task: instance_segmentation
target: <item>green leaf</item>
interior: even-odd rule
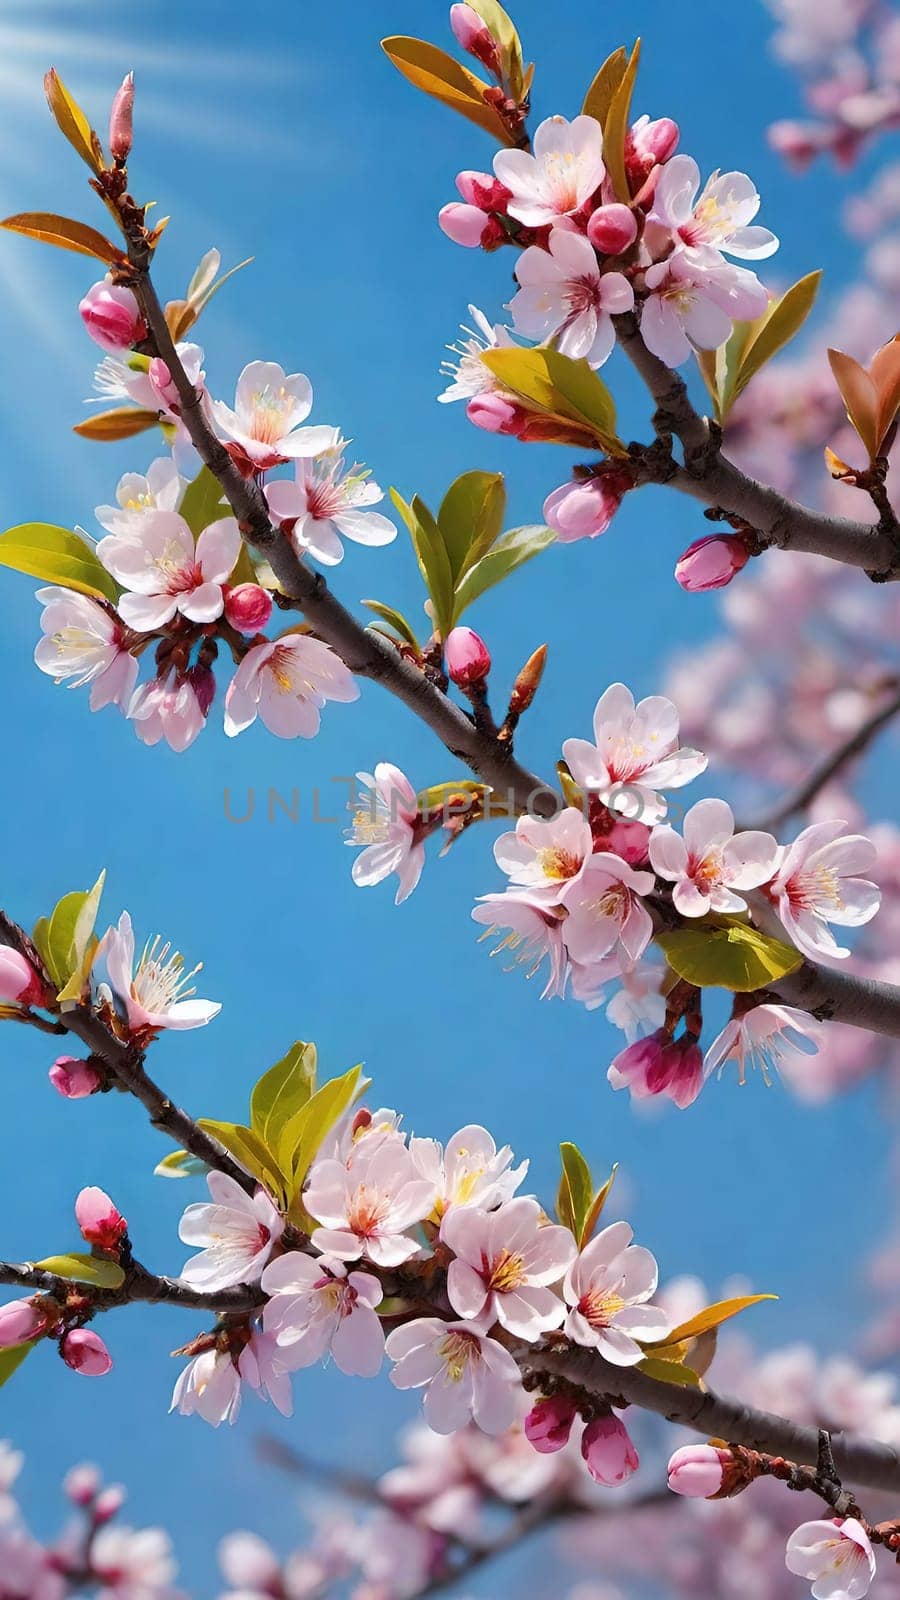
[[[773,301],[766,313],[750,326],[751,334],[741,361],[732,399],[738,396],[757,372],[795,337],[809,315],[815,302],[822,277],[821,269],[801,278],[777,300]]]
[[[583,103],[582,114],[593,116],[604,128],[616,92],[624,76],[628,63],[628,54],[624,47],[620,47],[603,62],[588,90]]]
[[[50,918],[46,938],[46,954],[53,978],[65,999],[77,999],[80,995],[86,956],[90,948],[105,879],[104,870],[91,890],[70,892],[58,902]],[[65,994],[70,979],[78,979],[78,986],[74,994]]]
[[[453,582],[449,559],[437,524],[428,508],[417,495],[409,506],[395,489],[391,489],[391,498],[409,530],[419,567],[433,606],[435,628],[444,638],[452,626],[453,602]]]
[[[59,1277],[85,1283],[98,1288],[113,1290],[120,1288],[125,1280],[125,1273],[117,1263],[83,1253],[69,1253],[43,1259],[35,1263],[37,1267]]]
[[[700,1387],[700,1378],[696,1372],[679,1362],[663,1360],[653,1356],[648,1356],[637,1362],[637,1370],[659,1381],[677,1385]]]
[[[57,584],[94,597],[116,602],[119,591],[113,579],[100,562],[90,545],[76,533],[46,523],[29,523],[16,526],[0,535],[0,564],[51,584]]]
[[[357,1065],[342,1076],[326,1082],[287,1123],[282,1129],[277,1150],[277,1159],[281,1171],[290,1182],[289,1200],[298,1200],[306,1174],[326,1136],[353,1102],[361,1087],[361,1066]]]
[[[276,1150],[281,1132],[290,1118],[306,1104],[315,1091],[316,1081],[316,1048],[314,1044],[296,1041],[285,1055],[259,1079],[251,1094],[251,1126],[270,1152]]]
[[[154,1169],[154,1175],[170,1178],[182,1178],[206,1173],[209,1169],[206,1163],[184,1150],[175,1150],[162,1159]]]
[[[423,812],[434,810],[441,810],[446,806],[451,806],[454,815],[463,815],[477,799],[484,803],[490,794],[490,787],[474,780],[460,779],[437,784],[420,791],[417,796],[418,807]],[[457,798],[466,803],[456,806],[450,804]]]
[[[579,1238],[579,1246],[582,1250],[593,1236],[613,1186],[618,1169],[619,1163],[614,1163],[608,1178],[594,1196],[581,1228]]]
[[[0,1351],[0,1388],[11,1378],[28,1355],[35,1347],[35,1340],[19,1345],[7,1347]]]
[[[506,81],[513,99],[519,102],[523,91],[524,79],[522,47],[516,27],[507,13],[496,0],[470,0],[472,9],[482,18],[499,47]]]
[[[589,1167],[581,1151],[574,1143],[565,1142],[560,1145],[562,1171],[557,1201],[557,1212],[560,1220],[579,1240],[587,1214],[590,1210],[593,1192],[593,1185]]]
[[[711,1305],[670,1332],[665,1341],[666,1346],[672,1344],[693,1339],[719,1326],[751,1306],[767,1300],[775,1300],[779,1297],[772,1294],[757,1294],[728,1299]]]
[[[208,467],[203,466],[197,477],[188,485],[178,511],[196,537],[213,522],[230,515],[230,509],[223,504],[224,495],[220,484]]]
[[[249,1172],[267,1189],[276,1201],[287,1202],[282,1174],[274,1155],[266,1147],[255,1130],[237,1124],[209,1119],[198,1119],[198,1125],[213,1136]]]
[[[736,922],[726,926],[701,925],[694,929],[679,929],[656,935],[656,941],[664,952],[669,964],[678,976],[699,987],[721,987],[737,992],[750,992],[763,988],[800,969],[804,958],[796,949],[747,925]]]
[[[438,513],[438,526],[447,552],[453,579],[456,583],[467,569],[489,550],[501,533],[506,507],[506,496],[503,474],[475,471],[467,472],[458,477],[446,492]]]
[[[630,123],[631,104],[640,57],[641,42],[638,37],[621,79],[612,96],[609,110],[604,122],[603,154],[608,174],[612,181],[618,201],[628,204],[632,198],[625,165],[625,145]]]
[[[464,612],[477,598],[509,576],[512,572],[553,543],[556,537],[555,530],[539,525],[510,530],[498,540],[492,549],[467,571],[456,592],[453,604],[452,625],[458,622]]]
[[[470,72],[447,53],[426,41],[404,36],[392,36],[382,40],[382,48],[395,67],[416,87],[478,125],[504,145],[514,144],[514,138],[494,108],[484,97],[490,86]]]
[[[611,394],[597,374],[584,359],[575,360],[548,348],[503,347],[484,351],[482,361],[510,392],[550,416],[574,423],[588,430],[597,444],[610,454],[623,455],[627,453],[623,444],[616,434],[616,409]]]
[[[49,107],[58,127],[72,147],[97,176],[103,166],[99,142],[84,112],[53,68],[45,75],[44,85]]]
[[[365,598],[361,603],[392,627],[400,637],[418,653],[420,653],[420,645],[412,627],[402,613],[394,608],[375,600]]]

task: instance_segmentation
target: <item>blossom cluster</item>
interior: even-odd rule
[[[213,664],[224,646],[236,667],[224,696],[224,731],[235,736],[258,719],[279,738],[314,737],[326,702],[356,700],[359,687],[339,656],[305,627],[266,636],[273,613],[274,576],[248,556],[235,517],[227,513],[218,488],[198,519],[191,511],[191,493],[203,466],[184,423],[180,395],[164,362],[139,351],[147,330],[132,290],[104,280],[91,288],[79,306],[86,329],[106,352],[96,383],[102,397],[123,400],[157,419],[171,449],[141,473],[128,472],[119,481],[114,504],[95,509],[103,534],[95,550],[118,599],[53,585],[40,590],[43,636],[34,657],[41,671],[74,687],[89,685],[92,710],[117,705],[143,742],[185,751],[204,728],[218,689]],[[208,394],[200,346],[180,342],[176,353],[198,393],[204,420],[244,476],[263,485],[270,514],[298,554],[330,566],[342,560],[344,538],[369,546],[385,545],[397,535],[393,523],[374,508],[383,494],[364,467],[346,460],[347,442],[335,427],[305,424],[312,407],[312,387],[303,373],[287,374],[276,362],[252,361],[240,374],[232,407]],[[153,647],[156,673],[138,686],[139,658]],[[295,476],[268,478],[273,470],[291,463]]]
[[[683,924],[712,915],[745,916],[753,904],[746,897],[756,891],[800,951],[813,960],[845,958],[850,949],[837,943],[829,925],[861,926],[879,910],[880,889],[868,878],[876,858],[875,845],[837,821],[819,821],[806,828],[787,847],[763,830],[737,830],[731,809],[723,799],[702,799],[685,812],[681,833],[666,820],[666,790],[680,789],[703,772],[708,760],[701,751],[680,746],[678,711],[667,698],[655,695],[637,703],[625,685],[612,685],[594,710],[594,742],[572,738],[562,744],[566,768],[579,798],[548,821],[527,814],[494,844],[495,859],[510,881],[504,892],[482,896],[472,915],[492,935],[503,932],[494,952],[509,952],[531,975],[546,967],[545,996],[572,995],[592,1008],[604,1003],[610,983],[623,984],[608,1006],[609,1019],[623,1028],[630,1043],[610,1066],[610,1081],[639,1098],[663,1093],[684,1107],[697,1097],[705,1070],[697,1042],[695,989],[677,1007],[677,994],[661,992],[662,973],[643,963],[661,906]],[[370,796],[356,814],[350,842],[365,846],[353,865],[356,883],[369,885],[397,873],[399,902],[414,888],[423,867],[425,827],[412,785],[396,768],[382,763],[373,776],[359,775]],[[817,1028],[801,1010],[751,999],[736,1006],[734,1016],[706,1053],[706,1073],[730,1059],[767,1068],[793,1049],[816,1050]],[[686,1028],[674,1037],[683,1016]]]

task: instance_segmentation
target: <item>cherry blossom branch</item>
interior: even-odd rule
[[[898,690],[859,725],[857,729],[816,765],[796,788],[790,791],[756,822],[752,826],[772,832],[793,816],[806,810],[823,788],[853,760],[864,752],[880,731],[900,713],[900,690]]]
[[[216,1314],[246,1314],[257,1309],[265,1299],[258,1286],[240,1285],[216,1291],[201,1291],[170,1277],[154,1274],[135,1261],[126,1269],[123,1283],[118,1289],[98,1288],[61,1276],[32,1263],[0,1262],[0,1283],[42,1292],[63,1300],[75,1290],[84,1294],[96,1311],[104,1311],[133,1303],[169,1304]]]
[[[721,430],[695,410],[683,379],[647,349],[633,314],[616,318],[619,344],[643,380],[657,406],[654,422],[658,436],[666,442],[675,434],[684,448],[684,466],[667,457],[661,460],[652,452],[641,455],[646,481],[658,481],[741,520],[759,535],[764,545],[786,550],[816,554],[862,569],[880,581],[900,579],[900,544],[886,518],[878,526],[832,517],[810,509],[751,478],[721,454]]]
[[[819,1429],[804,1426],[708,1390],[660,1381],[634,1367],[617,1367],[586,1348],[556,1343],[541,1347],[510,1339],[507,1345],[524,1373],[564,1379],[598,1400],[605,1400],[621,1408],[633,1404],[706,1436],[749,1447],[774,1456],[783,1456],[802,1465],[817,1466],[819,1458]],[[835,1465],[843,1478],[861,1486],[892,1491],[900,1491],[900,1452],[892,1446],[847,1431],[831,1435]]]

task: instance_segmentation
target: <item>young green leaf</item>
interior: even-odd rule
[[[326,1082],[287,1123],[281,1131],[277,1152],[278,1165],[289,1183],[289,1201],[298,1201],[307,1172],[324,1140],[339,1119],[350,1106],[361,1089],[361,1066],[356,1066],[342,1076]]]
[[[696,1387],[700,1387],[700,1378],[696,1372],[679,1362],[667,1361],[651,1355],[644,1358],[637,1363],[637,1370],[659,1381],[672,1384]]]
[[[821,269],[809,274],[796,282],[778,299],[772,302],[766,313],[750,326],[751,335],[744,348],[732,393],[728,397],[728,409],[757,372],[793,339],[804,324],[814,305],[822,277]]]
[[[37,1267],[64,1279],[85,1283],[97,1288],[115,1290],[121,1287],[125,1280],[125,1273],[117,1263],[87,1254],[74,1252],[47,1258],[35,1263]]]
[[[187,487],[178,511],[196,537],[213,522],[230,515],[230,508],[223,503],[223,492],[221,486],[208,467],[203,466],[198,474]]]
[[[0,1349],[0,1388],[4,1385],[14,1374],[30,1352],[35,1348],[35,1341]]]
[[[631,193],[626,171],[625,158],[625,146],[630,123],[631,104],[640,58],[641,41],[638,37],[621,79],[613,93],[608,113],[604,121],[603,156],[617,199],[626,204],[630,202]]]
[[[420,645],[412,627],[402,613],[394,608],[372,599],[364,599],[361,603],[394,629],[401,639],[411,646],[419,655]]]
[[[404,36],[392,36],[382,40],[382,49],[401,74],[416,87],[478,125],[504,145],[514,144],[515,139],[495,109],[484,97],[490,86],[470,72],[447,53],[426,41]]]
[[[519,567],[552,544],[557,536],[554,530],[538,525],[511,530],[502,536],[488,553],[468,569],[461,581],[454,597],[452,615],[452,626],[457,623],[467,608],[486,591],[502,581]]]
[[[285,1055],[259,1079],[251,1094],[251,1125],[269,1151],[277,1150],[281,1132],[291,1117],[305,1105],[315,1091],[317,1054],[315,1044],[296,1041]]]
[[[102,565],[92,549],[80,536],[68,530],[44,523],[30,523],[17,526],[0,535],[0,564],[51,584],[57,584],[90,596],[116,602],[119,592],[114,580]]]
[[[512,98],[517,102],[521,100],[524,90],[524,73],[522,48],[518,33],[512,20],[497,0],[470,0],[471,8],[481,17],[499,47],[505,80]]]
[[[198,1119],[198,1125],[213,1136],[231,1155],[267,1189],[274,1200],[282,1205],[287,1202],[282,1174],[273,1153],[269,1151],[255,1131],[242,1125],[210,1119]]]
[[[604,128],[616,92],[623,79],[628,63],[628,54],[624,47],[620,47],[603,62],[586,93],[582,108],[582,114],[594,117]]]
[[[190,1152],[183,1150],[177,1150],[170,1153],[159,1162],[154,1169],[154,1175],[170,1178],[183,1178],[196,1175],[205,1174],[209,1169],[206,1163],[195,1157]]]
[[[506,495],[503,475],[476,470],[467,472],[458,477],[446,492],[438,513],[437,523],[447,552],[453,578],[456,583],[467,569],[491,548],[501,533],[506,507]]]
[[[71,893],[60,900],[50,918],[47,939],[47,950],[58,984],[60,1001],[79,1000],[87,980],[97,945],[94,931],[105,879],[104,870],[91,890]]]
[[[445,638],[452,626],[453,582],[449,559],[438,526],[428,508],[417,495],[409,506],[394,488],[390,490],[391,498],[409,530],[419,567],[434,609],[434,622],[439,633]]]
[[[618,1169],[619,1163],[614,1163],[608,1178],[594,1196],[583,1221],[579,1237],[579,1248],[583,1250],[593,1236],[613,1186]]]
[[[551,417],[571,422],[587,430],[594,441],[609,454],[625,455],[625,447],[616,434],[616,410],[611,394],[603,382],[584,360],[574,360],[552,349],[505,347],[484,351],[482,361],[510,392]]]
[[[721,987],[737,992],[749,992],[763,988],[798,970],[803,963],[803,957],[796,949],[745,924],[735,923],[718,927],[707,924],[693,929],[682,928],[656,935],[656,941],[664,952],[671,968],[682,978],[698,987]]]
[[[97,177],[103,169],[102,152],[97,135],[91,127],[87,117],[55,70],[51,68],[44,77],[44,86],[49,107],[58,127],[72,147]]]
[[[593,1186],[589,1167],[579,1148],[573,1143],[565,1142],[560,1145],[562,1171],[557,1201],[557,1212],[562,1223],[579,1239],[592,1202]]]

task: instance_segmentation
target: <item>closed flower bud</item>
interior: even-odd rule
[[[112,157],[118,162],[126,162],[131,150],[133,130],[134,80],[133,73],[129,71],[115,96],[111,108],[109,131],[109,147]]]
[[[449,677],[461,689],[483,682],[490,672],[491,658],[488,649],[478,634],[468,627],[460,626],[452,630],[445,641],[444,650],[444,660]]]
[[[594,538],[606,531],[626,492],[633,487],[633,479],[626,470],[613,467],[581,482],[570,482],[553,491],[544,503],[543,510],[544,520],[556,531],[559,542],[574,542],[583,538]]]
[[[63,1490],[67,1497],[76,1505],[85,1508],[91,1505],[99,1490],[101,1481],[99,1469],[91,1463],[83,1463],[70,1470],[63,1480]]]
[[[79,303],[79,311],[88,334],[104,351],[118,353],[131,348],[146,336],[147,329],[135,296],[130,289],[103,280],[94,284]]]
[[[178,391],[167,365],[160,357],[154,357],[149,363],[148,378],[162,408],[178,415],[180,403]]]
[[[107,1252],[115,1251],[127,1233],[127,1222],[117,1209],[108,1195],[99,1187],[86,1187],[80,1191],[75,1204],[75,1215],[84,1240]]]
[[[610,1413],[591,1420],[585,1428],[581,1444],[583,1458],[594,1481],[610,1487],[624,1483],[639,1466],[639,1458],[625,1425],[615,1414]]]
[[[677,123],[668,117],[651,120],[647,117],[642,117],[631,127],[626,138],[625,151],[626,170],[633,193],[643,183],[655,166],[664,163],[674,154],[679,141],[680,131]]]
[[[226,620],[241,633],[252,635],[265,628],[271,617],[273,606],[271,595],[258,584],[247,582],[226,590],[224,610]]]
[[[100,1075],[89,1061],[69,1056],[60,1056],[51,1066],[48,1074],[50,1082],[63,1097],[75,1099],[87,1097],[95,1093],[101,1086],[102,1081]]]
[[[553,1453],[563,1448],[568,1441],[577,1411],[573,1403],[563,1396],[556,1396],[539,1400],[524,1419],[524,1434],[535,1450],[540,1453]]]
[[[47,1316],[41,1308],[40,1302],[36,1303],[30,1300],[20,1299],[0,1306],[0,1349],[9,1348],[36,1339],[44,1333],[49,1324]]]
[[[638,225],[632,210],[626,205],[619,203],[611,203],[600,207],[591,215],[587,228],[588,239],[598,252],[607,255],[619,255],[628,249],[635,241],[638,231]]]
[[[126,1491],[122,1485],[113,1484],[108,1486],[98,1494],[93,1509],[94,1520],[98,1524],[108,1523],[118,1512],[126,1500]]]
[[[672,1492],[686,1497],[709,1498],[717,1494],[723,1486],[723,1463],[727,1464],[731,1459],[730,1452],[721,1451],[710,1445],[697,1444],[684,1447],[675,1451],[668,1462],[668,1487]]]
[[[541,681],[546,663],[548,646],[544,644],[532,653],[517,676],[513,686],[509,704],[509,713],[518,716],[528,709],[533,700]]]
[[[688,592],[707,592],[727,586],[738,572],[746,565],[750,553],[746,541],[738,535],[715,534],[697,540],[686,549],[676,563],[675,576],[680,586]]]
[[[98,1334],[89,1329],[79,1328],[71,1331],[65,1335],[59,1347],[64,1361],[73,1370],[85,1376],[99,1376],[107,1374],[112,1368],[113,1363],[105,1344]]]
[[[462,49],[474,56],[496,74],[499,66],[499,60],[494,39],[484,21],[470,5],[463,3],[456,3],[450,7],[450,23],[455,39]]]
[[[452,202],[444,206],[438,214],[439,225],[446,235],[454,242],[466,248],[480,248],[486,235],[490,238],[494,227],[494,219],[485,212],[474,205]]]
[[[511,197],[511,191],[490,173],[471,170],[466,170],[459,173],[456,178],[456,186],[464,202],[483,211],[505,213],[507,204]]]
[[[495,392],[489,391],[470,398],[466,408],[467,417],[478,427],[490,432],[518,436],[527,423],[528,413],[513,401]]]
[[[18,951],[6,946],[0,946],[0,1003],[17,1003],[26,1006],[47,1004],[52,998],[42,980],[26,958]]]

